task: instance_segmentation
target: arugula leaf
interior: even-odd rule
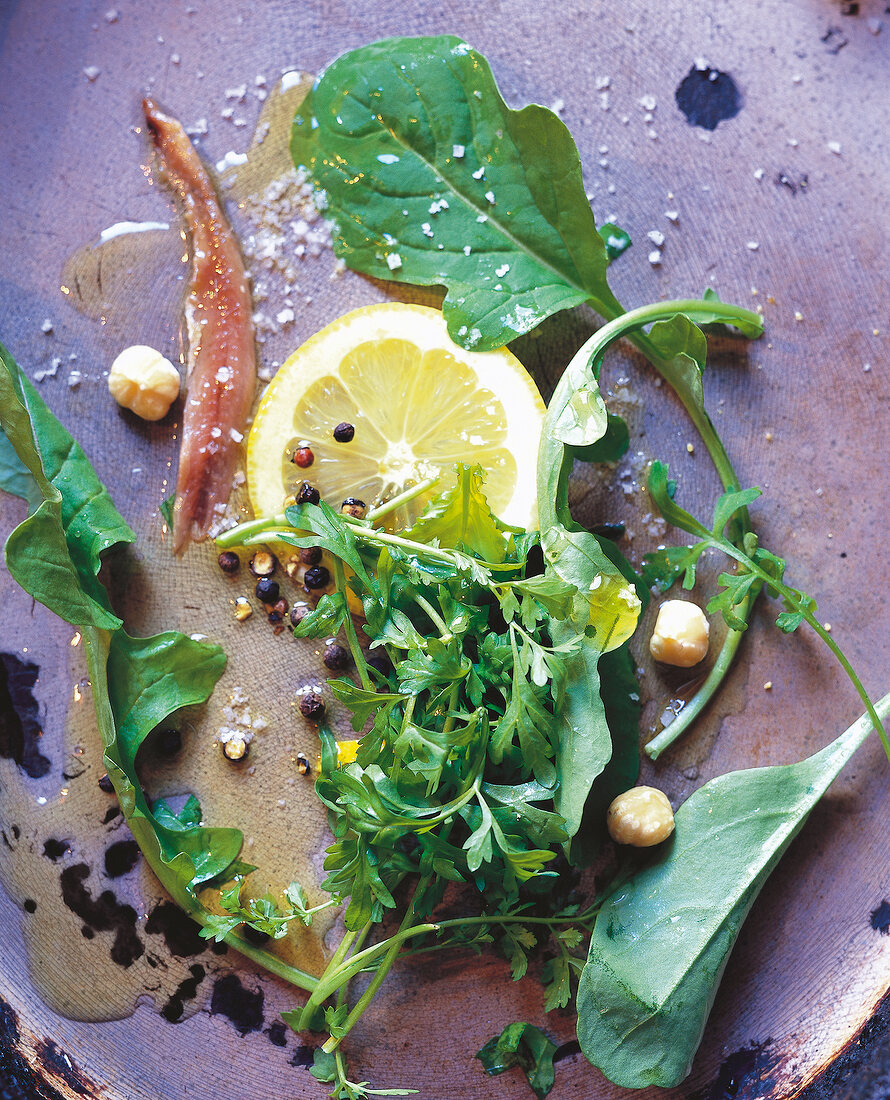
[[[675,833],[655,862],[634,874],[605,901],[597,917],[577,997],[579,1039],[584,1055],[616,1084],[629,1088],[677,1086],[687,1075],[729,955],[742,924],[763,884],[807,819],[808,814],[871,731],[869,716],[863,716],[825,749],[800,763],[735,772],[720,776],[696,791],[676,813]],[[890,712],[890,694],[876,705],[882,717]]]
[[[507,548],[505,538],[491,512],[482,489],[485,474],[481,467],[459,464],[456,469],[457,475],[456,484],[438,495],[427,507],[409,530],[404,533],[405,537],[421,542],[434,542],[439,545],[464,549],[486,561],[497,563],[504,562]]]
[[[104,590],[96,578],[101,564],[100,553],[121,542],[132,542],[135,536],[119,515],[83,453],[48,410],[28,380],[21,373],[7,351],[0,344],[0,405],[3,433],[21,464],[17,472],[7,447],[7,488],[24,493],[30,504],[30,515],[10,534],[5,547],[6,564],[13,578],[40,602],[71,624],[113,630],[122,622],[111,610]],[[80,488],[86,482],[91,482],[91,491],[85,495]],[[34,546],[40,546],[40,555],[34,553]]]
[[[552,1058],[558,1047],[538,1028],[526,1022],[517,1022],[507,1026],[500,1035],[490,1040],[475,1054],[489,1076],[496,1076],[516,1066],[521,1068],[536,1096],[543,1100],[553,1087],[555,1076]]]
[[[457,37],[391,38],[345,53],[324,71],[294,121],[290,147],[295,165],[307,167],[326,197],[327,215],[335,221],[334,250],[353,268],[378,278],[449,287],[442,308],[454,341],[481,350],[501,346],[557,311],[590,301],[599,312],[611,315],[621,310],[606,282],[608,251],[596,228],[583,185],[579,155],[568,130],[553,112],[534,104],[514,111],[503,102],[486,59]]]
[[[198,802],[190,798],[178,816],[161,800],[153,810],[148,804],[135,768],[136,754],[147,733],[182,706],[206,701],[226,660],[220,648],[171,632],[144,639],[129,637],[110,608],[107,594],[97,578],[103,551],[135,539],[78,445],[50,412],[7,353],[0,348],[0,427],[38,494],[30,502],[32,513],[10,536],[5,549],[11,572],[30,594],[81,628],[105,763],[131,831],[155,874],[176,902],[199,923],[209,917],[196,895],[198,888],[215,881],[236,865],[242,837],[237,829],[203,827]],[[315,987],[315,978],[287,965],[277,965],[277,972],[307,989]],[[262,957],[260,950],[236,936],[229,939],[245,954]],[[4,486],[22,488],[21,478],[4,482]]]

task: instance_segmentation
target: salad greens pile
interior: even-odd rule
[[[874,727],[890,752],[881,721],[890,711],[890,695],[874,706],[840,649],[815,616],[816,602],[784,581],[785,561],[759,545],[747,512],[760,490],[742,489],[704,405],[705,325],[725,324],[754,339],[762,332],[759,316],[713,296],[623,309],[607,285],[608,263],[628,242],[617,226],[597,228],[584,192],[577,149],[560,119],[537,105],[514,112],[503,103],[485,59],[455,37],[390,40],[347,53],[322,74],[293,124],[292,153],[322,189],[338,252],[355,269],[378,277],[446,287],[444,310],[453,339],[477,350],[500,346],[560,309],[589,304],[608,322],[572,358],[547,408],[538,460],[538,533],[505,527],[487,507],[483,470],[463,465],[408,531],[389,532],[376,525],[386,506],[362,520],[310,503],[234,529],[217,540],[221,547],[282,542],[329,551],[337,584],[297,626],[297,636],[324,637],[343,631],[357,675],[328,682],[361,738],[355,761],[340,764],[334,734],[322,725],[319,793],[334,836],[325,858],[327,902],[311,908],[299,883],[283,885],[279,896],[252,897],[238,830],[204,825],[196,798],[176,814],[160,799],[150,806],[137,775],[136,754],[148,733],[179,708],[208,698],[226,660],[219,647],[171,632],[144,639],[127,635],[98,578],[102,553],[134,539],[84,455],[5,352],[0,352],[0,487],[27,500],[30,514],[5,544],[8,570],[25,589],[83,632],[107,768],[134,835],[161,883],[210,938],[223,939],[309,994],[303,1007],[284,1014],[292,1028],[327,1031],[311,1071],[341,1100],[410,1093],[350,1081],[341,1047],[400,955],[495,944],[520,980],[538,953],[547,1011],[568,1005],[577,985],[578,1038],[586,1057],[619,1086],[677,1085],[687,1074],[738,930],[762,885],[822,794]],[[856,686],[868,713],[828,747],[799,764],[731,773],[705,784],[678,809],[674,838],[645,855],[617,853],[612,884],[586,903],[575,888],[577,874],[602,848],[606,805],[638,779],[640,700],[628,643],[651,588],[691,587],[704,550],[719,549],[733,562],[707,607],[725,618],[728,635],[701,689],[678,720],[646,748],[654,757],[683,731],[716,691],[736,652],[760,590],[783,601],[777,625],[788,633],[806,622],[828,644]],[[680,507],[665,464],[652,463],[648,492],[665,519],[697,541],[650,554],[639,577],[612,542],[581,527],[570,515],[567,484],[575,461],[615,462],[628,446],[628,427],[607,409],[597,382],[604,355],[622,337],[632,341],[676,394],[698,429],[724,485],[709,527]],[[278,938],[332,906],[342,906],[345,934],[320,979],[295,968],[244,935],[247,928]],[[510,1021],[477,1055],[489,1075],[519,1066],[540,1098],[552,1088],[554,1044],[531,1023]],[[455,883],[466,915],[437,920],[439,902]],[[361,601],[368,644],[361,645],[346,591]],[[349,983],[370,976],[353,1004]]]

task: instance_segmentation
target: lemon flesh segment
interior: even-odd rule
[[[286,361],[270,385],[260,405],[248,441],[247,479],[253,508],[258,517],[277,514],[306,479],[334,509],[350,495],[376,507],[427,478],[440,476],[446,485],[456,462],[479,464],[486,471],[485,492],[493,512],[508,523],[528,528],[536,525],[535,466],[544,406],[535,384],[517,359],[506,349],[483,353],[468,352],[451,343],[441,312],[425,307],[391,303],[357,309],[316,334]],[[386,521],[392,527],[408,526],[438,487],[400,509]],[[342,421],[355,425],[355,436],[348,445],[334,440],[333,429]],[[309,445],[315,462],[303,470],[291,461],[295,449]]]

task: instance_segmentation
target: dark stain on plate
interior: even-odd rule
[[[283,1021],[277,1020],[272,1023],[265,1031],[271,1043],[278,1047],[285,1047],[287,1044],[287,1030]]]
[[[106,849],[104,858],[105,872],[108,878],[115,878],[120,877],[132,870],[138,861],[140,853],[136,840],[129,839],[115,842]]]
[[[878,1042],[885,1042],[890,1030],[890,991],[882,999],[874,1013],[857,1033],[853,1035],[833,1057],[831,1062],[813,1083],[796,1095],[795,1100],[834,1100],[839,1094],[841,1086],[857,1073],[865,1058],[869,1057]]]
[[[144,930],[150,935],[163,935],[167,948],[173,956],[184,958],[200,954],[208,949],[208,942],[200,937],[198,925],[173,903],[163,900],[149,914]]]
[[[131,905],[119,903],[112,890],[103,891],[96,900],[84,883],[90,872],[87,864],[79,863],[63,870],[60,877],[63,901],[84,923],[84,936],[92,939],[95,932],[114,931],[114,938],[110,954],[112,961],[125,968],[129,966],[144,954],[145,948],[136,931],[136,911]]]
[[[308,1046],[298,1045],[295,1049],[289,1063],[295,1067],[302,1068],[311,1067],[314,1063],[315,1048]]]
[[[242,1037],[251,1032],[261,1030],[264,1022],[263,1010],[264,1002],[264,995],[262,990],[251,991],[245,988],[235,974],[228,974],[215,981],[211,998],[210,1015],[222,1014],[227,1017]]]
[[[2,653],[0,657],[0,756],[14,760],[30,778],[41,778],[50,771],[51,761],[41,753],[39,747],[42,734],[38,705],[33,693],[33,689],[39,677],[39,667],[32,662],[22,661],[16,654]]]
[[[170,997],[161,1011],[163,1017],[172,1023],[178,1022],[183,1017],[186,1001],[194,999],[200,986],[206,975],[205,968],[199,964],[193,964],[189,969],[189,977],[184,979]]]
[[[695,64],[680,83],[675,92],[675,102],[690,124],[711,131],[715,130],[719,123],[738,116],[743,104],[741,93],[731,75],[712,68],[699,68]]]
[[[30,1048],[34,1038],[21,1035],[16,1012],[4,999],[0,998],[0,1083],[19,1091],[20,1096],[42,1100],[66,1100],[73,1093],[78,1096],[97,1097],[99,1093],[94,1083],[80,1071],[68,1055],[49,1038],[33,1045],[38,1061],[35,1066],[22,1054],[21,1047]],[[52,1077],[66,1086],[65,1096],[51,1083]]]
[[[777,1084],[772,1075],[777,1065],[777,1059],[770,1051],[774,1041],[769,1038],[760,1042],[754,1042],[732,1053],[725,1058],[713,1083],[690,1094],[689,1100],[758,1100],[769,1093],[769,1089]]]
[[[95,1092],[95,1086],[78,1068],[69,1055],[50,1039],[46,1039],[36,1047],[36,1053],[41,1063],[51,1075],[62,1081],[70,1091],[80,1096],[93,1096]]]
[[[876,909],[870,913],[870,922],[871,928],[879,932],[883,935],[890,935],[890,901],[883,899]]]
[[[56,862],[64,855],[71,850],[71,841],[68,839],[59,839],[51,837],[44,842],[43,849],[43,855],[52,862]]]

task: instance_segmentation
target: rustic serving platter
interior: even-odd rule
[[[269,371],[308,336],[350,308],[390,298],[436,300],[339,270],[327,246],[295,259],[291,307],[255,242],[263,230],[287,243],[288,226],[261,194],[288,166],[273,108],[283,73],[292,96],[340,52],[386,35],[458,33],[487,56],[509,104],[542,103],[558,111],[577,141],[596,218],[624,225],[636,244],[614,267],[615,286],[625,304],[692,296],[711,285],[726,300],[762,309],[767,333],[759,342],[715,341],[705,397],[744,482],[766,490],[754,516],[765,543],[788,557],[791,582],[811,593],[874,697],[890,689],[890,603],[884,598],[890,309],[889,148],[885,135],[890,29],[883,3],[729,1],[708,11],[682,3],[570,3],[546,11],[524,0],[489,3],[167,2],[66,4],[7,3],[0,13],[0,245],[0,338],[82,445],[140,541],[108,568],[115,602],[135,630],[174,628],[220,639],[230,656],[222,693],[244,684],[271,729],[254,747],[255,772],[233,772],[211,741],[222,698],[184,719],[179,753],[156,747],[145,763],[156,791],[175,795],[197,785],[207,820],[242,827],[268,881],[319,874],[325,821],[290,763],[295,750],[317,747],[293,714],[293,690],[322,672],[313,649],[236,622],[208,546],[174,564],[158,510],[176,463],[179,412],[152,426],[121,413],[108,396],[104,374],[121,347],[142,341],[178,357],[185,270],[174,205],[153,174],[138,100],[148,90],[193,129],[203,159],[214,167],[255,282],[267,287],[259,358]],[[168,901],[139,856],[111,797],[96,784],[104,769],[78,637],[1,574],[0,647],[0,1058],[28,1096],[128,1099],[210,1097],[321,1097],[326,1090],[309,1075],[311,1041],[288,1032],[278,1015],[302,996],[230,951],[211,951]],[[734,950],[690,1078],[675,1091],[644,1090],[639,1096],[783,1098],[828,1095],[861,1038],[872,1042],[885,1026],[890,983],[889,774],[877,738],[870,739],[823,800],[761,894]],[[537,982],[512,983],[504,960],[455,952],[403,962],[349,1046],[359,1080],[417,1089],[432,1100],[531,1095],[517,1071],[489,1080],[472,1054],[512,1019],[536,1022],[560,1043],[554,1097],[625,1098],[578,1054],[571,1014],[544,1015]],[[643,772],[677,803],[708,778],[733,768],[792,762],[826,744],[860,714],[860,702],[830,655],[811,635],[780,636],[762,605],[724,692],[685,741]],[[717,487],[704,456],[685,449],[692,431],[628,349],[608,362],[607,384],[626,409],[640,458],[667,456],[704,512]],[[596,318],[582,310],[550,320],[514,348],[546,394]],[[594,522],[640,511],[638,491],[606,491],[582,477],[574,492],[577,515]],[[258,120],[269,121],[270,146],[257,176],[232,174],[233,157],[250,149]],[[642,735],[649,736],[676,685],[648,669]],[[624,549],[634,559],[660,535],[636,518]],[[96,250],[101,232],[126,221],[172,226],[118,237]],[[308,935],[294,948],[308,970],[321,965],[325,939]],[[2,536],[25,516],[20,501],[0,496]]]

